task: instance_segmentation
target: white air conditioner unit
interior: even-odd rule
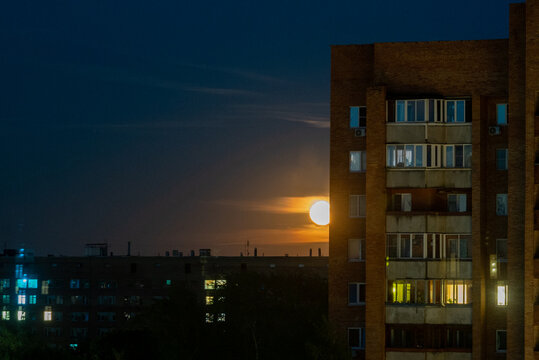
[[[355,136],[358,137],[364,137],[366,133],[366,129],[364,128],[357,128],[359,129],[355,129]]]
[[[488,130],[489,135],[497,135],[501,134],[501,128],[498,126],[490,126]]]

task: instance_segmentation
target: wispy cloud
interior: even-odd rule
[[[256,211],[277,214],[287,214],[308,213],[311,205],[320,200],[328,200],[328,196],[320,196],[290,197],[280,197],[255,201],[233,200],[225,200],[216,202],[218,205],[229,206],[237,208],[246,211]]]
[[[178,129],[201,128],[216,128],[229,126],[223,121],[213,121],[206,120],[202,121],[167,121],[149,122],[105,123],[88,123],[68,125],[64,127],[71,128],[82,128],[105,129]]]
[[[330,128],[330,123],[329,119],[325,114],[328,105],[324,103],[309,104],[301,103],[296,104],[276,104],[271,105],[249,104],[244,104],[235,106],[238,111],[245,113],[252,117],[254,116],[306,124],[311,127],[320,128]]]
[[[287,80],[272,76],[255,72],[250,70],[243,69],[237,68],[233,68],[218,66],[207,65],[191,64],[182,64],[180,65],[207,71],[212,71],[219,72],[227,74],[234,75],[247,79],[262,82],[268,84],[290,84],[291,82]]]
[[[237,96],[260,96],[260,94],[256,92],[247,90],[228,88],[205,87],[201,86],[184,86],[182,89],[186,91],[201,93],[213,95]]]

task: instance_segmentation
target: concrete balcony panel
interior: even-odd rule
[[[437,278],[470,279],[472,278],[472,261],[443,260],[442,260],[440,261],[427,261],[427,278]]]
[[[470,352],[432,352],[426,354],[425,360],[471,360],[472,358],[472,353]]]
[[[387,280],[402,279],[425,279],[426,275],[426,261],[409,260],[411,261],[389,261],[386,274]]]
[[[406,233],[411,232],[426,232],[427,227],[426,224],[427,215],[386,215],[386,232],[402,232]]]
[[[398,169],[388,169],[386,176],[386,186],[389,188],[397,188],[401,187],[418,188],[425,188],[425,170],[421,169],[415,170],[408,169],[404,170]]]
[[[426,126],[424,123],[420,124],[406,123],[391,123],[387,124],[386,131],[386,142],[391,143],[412,144],[425,143],[426,135]]]
[[[425,187],[436,187],[459,188],[471,188],[471,169],[426,169],[425,183]]]
[[[391,169],[387,169],[386,180],[386,186],[389,188],[423,188],[436,187],[459,188],[471,188],[471,169]]]
[[[427,131],[427,138],[429,143],[436,144],[471,144],[472,140],[472,129],[471,122],[467,124],[429,124]]]
[[[430,306],[420,305],[416,306],[402,305],[386,305],[386,324],[443,324],[466,325],[472,325],[472,307],[467,305],[463,306]]]
[[[447,215],[449,216],[437,215],[427,215],[426,224],[426,232],[439,233],[447,233],[466,234],[471,233],[472,229],[472,216]]]
[[[395,306],[387,305],[386,308],[386,324],[425,324],[425,314],[426,306]]]
[[[425,360],[425,353],[421,352],[403,352],[393,351],[390,351],[386,352],[386,360]]]
[[[447,324],[470,325],[472,324],[472,306],[457,306],[435,307],[430,307],[426,307],[425,314],[425,323],[430,324]]]

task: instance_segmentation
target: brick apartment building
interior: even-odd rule
[[[0,323],[7,322],[26,323],[36,333],[43,334],[51,345],[77,347],[79,343],[120,327],[147,307],[167,297],[171,288],[177,286],[187,287],[196,294],[200,302],[209,307],[205,322],[226,321],[226,314],[213,314],[211,307],[215,293],[221,287],[226,285],[227,275],[245,271],[269,274],[295,273],[317,275],[327,280],[328,257],[275,257],[245,256],[229,257],[211,256],[209,249],[201,249],[199,255],[181,256],[177,253],[172,256],[108,256],[106,247],[94,247],[89,256],[58,256],[36,257],[24,250],[6,250],[0,257],[0,300],[1,304]]]
[[[529,0],[525,3],[510,4],[509,39],[490,40],[393,43],[333,46],[331,74],[331,151],[330,194],[331,204],[329,290],[330,319],[343,338],[347,339],[354,357],[369,359],[433,360],[438,359],[539,359],[539,271],[538,243],[539,239],[539,151],[539,0]]]

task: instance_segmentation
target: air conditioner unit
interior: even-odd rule
[[[355,129],[355,136],[358,137],[364,137],[366,133],[366,129],[364,128],[357,128],[359,129]]]
[[[488,130],[489,135],[497,135],[501,134],[501,128],[498,126],[490,126]]]

